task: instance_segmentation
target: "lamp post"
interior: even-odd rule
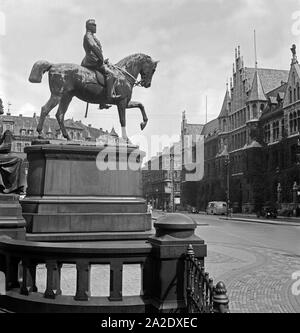
[[[226,147],[226,151],[224,155],[225,157],[226,175],[226,197],[227,205],[226,214],[228,220],[229,215],[230,197],[230,157]]]
[[[171,208],[171,212],[174,213],[174,195],[174,155],[172,152],[170,155],[170,163],[171,179],[171,195],[170,200]]]

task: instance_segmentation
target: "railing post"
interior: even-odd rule
[[[76,265],[77,273],[77,277],[76,294],[74,298],[77,301],[88,301],[90,296],[90,265],[87,261],[83,261],[79,260],[81,261],[77,261]]]
[[[20,286],[20,284],[18,280],[18,271],[20,259],[15,257],[12,257],[7,255],[6,258],[6,290],[10,290],[15,288],[19,288]]]
[[[46,261],[47,277],[46,290],[44,294],[44,297],[50,299],[55,299],[56,297],[56,293],[55,295],[54,291],[56,287],[55,282],[55,276],[57,273],[57,262],[53,260],[48,260],[50,261]]]
[[[123,262],[119,260],[113,260],[110,265],[110,295],[109,300],[112,301],[122,301],[122,284]]]
[[[229,313],[229,301],[225,284],[223,282],[219,282],[216,286],[214,290],[214,294],[212,299],[213,301],[213,312],[216,313]]]
[[[153,277],[151,295],[151,303],[155,311],[166,312],[182,312],[187,311],[186,292],[185,267],[186,252],[190,244],[194,247],[195,257],[197,257],[202,264],[207,254],[207,248],[203,240],[198,237],[194,234],[197,224],[190,218],[181,214],[169,214],[159,219],[155,224],[156,235],[148,240],[153,247],[152,254]],[[193,288],[191,284],[189,288]]]
[[[22,276],[23,276],[20,290],[20,294],[23,295],[28,296],[29,294],[28,287],[27,289],[28,277],[28,268],[29,260],[27,259],[22,259]]]

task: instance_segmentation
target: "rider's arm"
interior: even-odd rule
[[[103,56],[102,49],[100,44],[99,42],[99,46],[96,42],[93,37],[88,35],[87,37],[86,35],[86,39],[89,45],[93,52],[94,52],[101,62],[103,62],[104,61]]]

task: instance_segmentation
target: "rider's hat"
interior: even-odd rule
[[[92,24],[96,24],[96,23],[95,19],[90,19],[86,21],[86,27],[87,27]]]

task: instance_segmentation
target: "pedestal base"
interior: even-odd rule
[[[28,189],[26,198],[22,201],[23,215],[27,223],[27,233],[35,236],[29,238],[60,239],[70,239],[82,240],[115,238],[127,239],[131,232],[133,237],[149,237],[152,226],[151,215],[147,212],[146,201],[142,198],[141,169],[129,167],[128,160],[135,160],[139,165],[143,153],[135,147],[113,147],[99,146],[45,145],[43,146],[34,146],[26,148],[27,158],[29,162]],[[99,154],[108,155],[110,167],[105,170],[99,168]],[[120,167],[119,161],[122,161],[122,167]]]

